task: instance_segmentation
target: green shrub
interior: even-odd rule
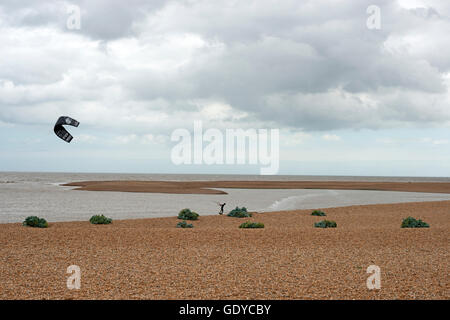
[[[264,228],[264,224],[262,223],[252,222],[248,222],[248,221],[244,223],[243,223],[238,227],[241,228]]]
[[[90,221],[91,224],[108,224],[112,223],[112,219],[107,217],[103,215],[95,215],[91,217],[89,221]]]
[[[193,228],[193,225],[192,224],[188,224],[184,219],[182,222],[177,223],[177,228]]]
[[[324,220],[314,224],[314,227],[319,228],[336,228],[337,226],[336,222],[334,221]]]
[[[178,219],[187,220],[198,220],[199,214],[196,213],[187,208],[186,208],[182,210],[181,210],[178,215]]]
[[[36,216],[28,216],[23,223],[23,226],[35,227],[42,228],[47,228],[48,226],[48,224],[46,220],[42,218],[40,218]]]
[[[237,207],[235,209],[231,210],[228,214],[228,216],[233,217],[241,218],[248,217],[252,217],[252,214],[246,211],[248,210],[244,207],[241,208]]]
[[[419,220],[416,219],[412,217],[408,217],[403,220],[401,227],[404,228],[429,228],[429,224],[419,219]]]
[[[320,210],[314,210],[311,214],[311,215],[316,216],[326,216],[325,212],[324,212]]]

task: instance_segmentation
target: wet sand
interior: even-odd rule
[[[422,192],[433,193],[450,193],[450,183],[442,182],[362,182],[340,181],[187,181],[87,181],[64,184],[64,186],[78,187],[74,190],[99,191],[142,192],[153,193],[194,194],[226,194],[226,192],[214,189],[228,188],[251,189],[324,189],[347,190],[367,190],[390,191]]]
[[[337,221],[337,229],[316,229],[312,224],[324,218],[311,216],[309,210],[257,213],[251,219],[240,219],[223,216],[201,216],[192,229],[179,229],[175,227],[179,220],[174,217],[132,220],[118,220],[109,225],[92,225],[87,222],[73,222],[51,223],[48,229],[36,229],[24,227],[19,224],[0,224],[0,299],[450,299],[449,267],[450,236],[450,201],[434,202],[359,206],[326,209],[328,219]],[[81,267],[81,290],[70,290],[66,288],[67,267],[74,264]],[[374,264],[381,268],[381,290],[367,290],[367,267]],[[422,219],[431,225],[429,229],[401,229],[401,220],[408,216]],[[265,229],[238,229],[239,224],[247,220],[265,223]]]

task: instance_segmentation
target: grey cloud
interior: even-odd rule
[[[161,112],[172,116],[194,114],[199,110],[192,101],[202,99],[221,101],[230,105],[236,110],[248,113],[247,121],[312,130],[352,128],[378,128],[394,126],[449,124],[449,85],[444,76],[450,71],[448,33],[440,30],[450,29],[449,8],[444,2],[433,1],[429,8],[402,8],[393,1],[384,0],[377,3],[382,9],[382,30],[366,29],[366,8],[374,2],[370,0],[347,1],[331,4],[328,0],[302,1],[240,1],[236,2],[194,1],[83,1],[57,2],[53,8],[30,1],[18,5],[14,0],[1,3],[2,16],[10,13],[8,23],[11,27],[50,25],[67,35],[73,34],[61,27],[66,25],[60,11],[69,3],[79,4],[82,11],[82,29],[74,34],[82,36],[86,43],[95,44],[93,49],[77,52],[34,47],[29,50],[39,54],[27,60],[25,50],[18,54],[15,63],[10,49],[5,63],[0,62],[0,80],[10,80],[37,91],[35,84],[51,86],[38,95],[26,92],[23,98],[0,99],[0,108],[64,99],[63,93],[71,100],[101,105],[112,101],[128,109],[133,120],[133,103],[140,103],[139,112]],[[182,57],[187,59],[180,66],[166,69],[146,65],[149,60],[163,61],[173,59],[170,47],[153,56],[151,49],[158,50],[158,43],[183,34],[197,35],[205,43]],[[122,40],[136,40],[136,53],[120,63],[114,59],[111,45],[122,45],[122,51],[131,50]],[[80,81],[72,81],[55,95],[50,92],[74,70],[90,74],[93,79],[69,75]],[[112,78],[111,82],[97,81],[95,76],[104,74]],[[121,92],[113,99],[105,95]],[[12,115],[17,113],[2,111],[0,115]],[[148,58],[139,52],[148,52]],[[428,49],[433,45],[440,50]],[[184,50],[181,46],[171,50]]]
[[[73,1],[74,4],[78,4],[81,8],[82,26],[80,32],[95,39],[108,40],[129,36],[133,36],[133,24],[142,19],[150,12],[164,5],[168,1],[160,0],[154,0],[150,1],[142,0],[125,1],[117,0],[98,0],[94,1],[85,0],[81,1]]]
[[[123,1],[119,0],[98,0],[94,1],[86,0],[74,0],[47,2],[36,0],[16,1],[7,0],[0,2],[0,9],[3,13],[3,19],[8,25],[17,26],[42,26],[51,25],[64,31],[80,33],[93,39],[106,41],[128,36],[133,35],[133,24],[145,17],[148,13],[161,7],[169,2],[165,0],[154,0],[150,1],[142,0]],[[80,30],[71,30],[67,29],[67,21],[71,14],[68,10],[70,5],[75,5],[79,6],[81,13],[81,26]]]

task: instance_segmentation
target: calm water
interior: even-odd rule
[[[140,218],[171,216],[176,216],[180,209],[188,207],[200,214],[217,214],[218,210],[217,202],[226,202],[226,211],[238,206],[244,206],[253,211],[264,211],[323,208],[339,206],[405,202],[450,200],[450,194],[415,193],[380,191],[320,190],[268,190],[224,189],[228,195],[194,195],[106,192],[75,191],[70,187],[60,187],[61,183],[90,180],[168,180],[172,181],[197,180],[295,180],[322,181],[326,180],[345,181],[401,181],[424,182],[429,181],[450,182],[449,178],[368,177],[284,176],[207,175],[132,174],[92,174],[70,173],[0,173],[0,222],[22,222],[26,216],[37,215],[45,218],[49,221],[62,221],[87,220],[94,214],[104,214],[115,219]]]

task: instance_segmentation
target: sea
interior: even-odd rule
[[[218,203],[226,203],[225,212],[239,206],[245,206],[248,210],[262,212],[301,209],[322,209],[341,206],[393,203],[450,200],[450,194],[380,191],[298,189],[287,190],[273,189],[219,189],[226,191],[227,195],[212,195],[112,192],[80,191],[73,188],[60,186],[65,183],[81,181],[124,180],[193,181],[233,180],[320,181],[369,181],[378,182],[382,181],[403,182],[450,182],[450,178],[412,177],[294,176],[226,175],[182,174],[65,173],[10,172],[0,172],[0,223],[9,223],[22,222],[27,216],[36,215],[51,222],[88,220],[92,215],[103,214],[114,219],[132,219],[176,216],[181,209],[188,208],[202,215],[216,215],[219,211]]]

